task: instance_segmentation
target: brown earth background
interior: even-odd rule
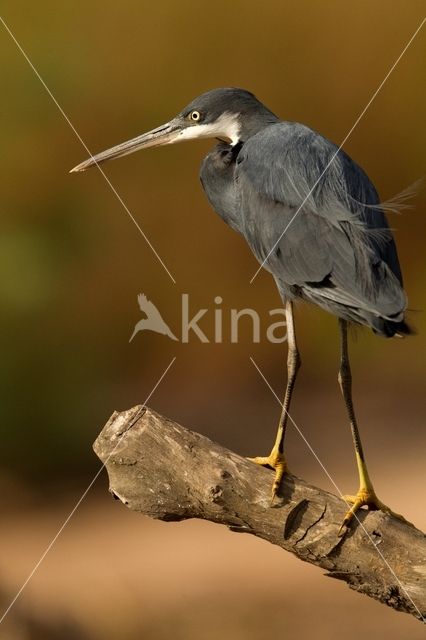
[[[90,446],[111,412],[143,402],[174,355],[175,363],[149,402],[153,408],[247,456],[269,451],[280,409],[250,361],[251,355],[280,396],[285,382],[285,346],[252,341],[248,324],[234,345],[225,326],[223,344],[177,343],[148,331],[127,342],[140,315],[135,296],[141,291],[153,300],[173,330],[179,334],[181,293],[189,293],[191,309],[209,308],[200,326],[212,338],[214,298],[221,295],[224,317],[234,308],[254,307],[266,328],[269,310],[281,305],[273,281],[266,272],[249,284],[258,264],[246,246],[210,209],[198,182],[198,165],[212,142],[204,141],[141,153],[107,165],[105,171],[177,281],[173,284],[98,172],[69,176],[69,169],[88,156],[1,24],[1,153],[0,314],[1,455],[0,600],[4,611],[100,466]],[[197,94],[219,85],[248,88],[284,119],[302,121],[336,142],[342,140],[422,20],[425,2],[250,1],[181,2],[3,1],[1,14],[90,149],[95,153],[168,120]],[[201,522],[167,524],[150,521],[111,501],[104,473],[64,530],[0,628],[0,637],[10,640],[67,639],[120,640],[176,638],[184,640],[287,638],[421,638],[424,630],[418,622],[359,595],[267,543]],[[425,283],[425,190],[415,198],[413,211],[391,216],[409,298],[409,319],[419,333],[411,339],[387,341],[361,329],[351,342],[355,399],[371,472],[381,499],[419,526],[425,528]],[[344,147],[364,167],[384,199],[393,196],[425,174],[425,28],[419,34]],[[338,342],[335,318],[303,305],[296,312],[303,364],[291,414],[342,491],[353,492],[357,482],[350,435],[336,380]],[[286,448],[293,472],[327,489],[334,489],[298,434],[291,428]]]

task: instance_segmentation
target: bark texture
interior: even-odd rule
[[[167,521],[200,518],[227,526],[233,531],[254,534],[296,555],[299,559],[321,567],[328,576],[344,581],[353,589],[396,609],[424,619],[426,615],[426,536],[412,525],[377,511],[359,511],[359,523],[355,521],[342,538],[337,537],[347,507],[343,500],[292,475],[286,475],[278,501],[270,508],[271,472],[254,464],[197,433],[191,431],[143,406],[138,406],[126,411],[113,414],[94,444],[94,450],[108,471],[111,493],[129,508],[151,517]]]

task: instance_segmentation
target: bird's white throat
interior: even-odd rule
[[[232,146],[238,143],[240,138],[240,125],[238,119],[238,115],[233,113],[225,112],[214,122],[206,124],[193,125],[182,130],[179,134],[178,139],[181,140],[188,140],[202,138],[210,138],[223,137],[229,139]]]

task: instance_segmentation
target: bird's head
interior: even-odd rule
[[[212,138],[227,139],[234,145],[252,135],[265,126],[279,119],[271,112],[250,92],[235,88],[222,88],[212,90],[201,95],[195,99],[170,121],[142,135],[113,147],[94,156],[72,169],[72,172],[82,171],[110,159],[114,159],[132,153],[141,149],[176,143],[182,141],[200,138]]]

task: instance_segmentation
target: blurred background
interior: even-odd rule
[[[2,153],[0,159],[1,201],[0,267],[2,523],[0,529],[0,600],[4,611],[100,467],[90,446],[112,412],[143,402],[175,355],[176,360],[148,403],[156,410],[244,455],[265,455],[271,448],[280,407],[249,360],[252,356],[280,397],[285,383],[285,345],[254,344],[248,326],[234,345],[225,326],[223,344],[178,343],[153,333],[139,333],[129,345],[129,337],[141,316],[136,297],[142,291],[156,304],[173,331],[179,333],[181,294],[189,293],[191,309],[211,309],[199,325],[212,337],[214,298],[221,295],[224,318],[231,308],[253,307],[267,324],[269,310],[281,304],[271,276],[264,272],[248,284],[258,265],[243,240],[230,230],[209,207],[198,181],[199,162],[213,143],[206,141],[147,151],[104,166],[107,175],[173,275],[174,285],[98,171],[69,175],[69,170],[88,155],[9,35],[0,24]],[[202,91],[221,86],[246,87],[284,119],[301,121],[340,143],[420,23],[424,12],[424,1],[392,2],[287,1],[194,3],[70,1],[34,3],[4,0],[1,15],[92,152],[105,149],[166,121]],[[168,524],[151,521],[110,500],[105,472],[86,497],[0,627],[0,637],[15,640],[51,639],[262,638],[275,634],[322,638],[400,637],[420,638],[421,624],[323,577],[320,571],[255,538],[237,535],[205,522]],[[405,340],[386,340],[360,329],[351,342],[355,400],[370,469],[380,498],[420,527],[424,527],[425,375],[425,190],[414,199],[412,211],[391,216],[409,297],[410,319],[419,335]],[[425,175],[425,32],[423,28],[345,145],[345,150],[364,167],[385,200]],[[297,326],[303,363],[291,414],[342,491],[354,492],[357,480],[350,434],[337,382],[338,337],[335,319],[307,306],[297,310]],[[301,439],[290,426],[286,451],[291,469],[310,482],[335,491]]]

